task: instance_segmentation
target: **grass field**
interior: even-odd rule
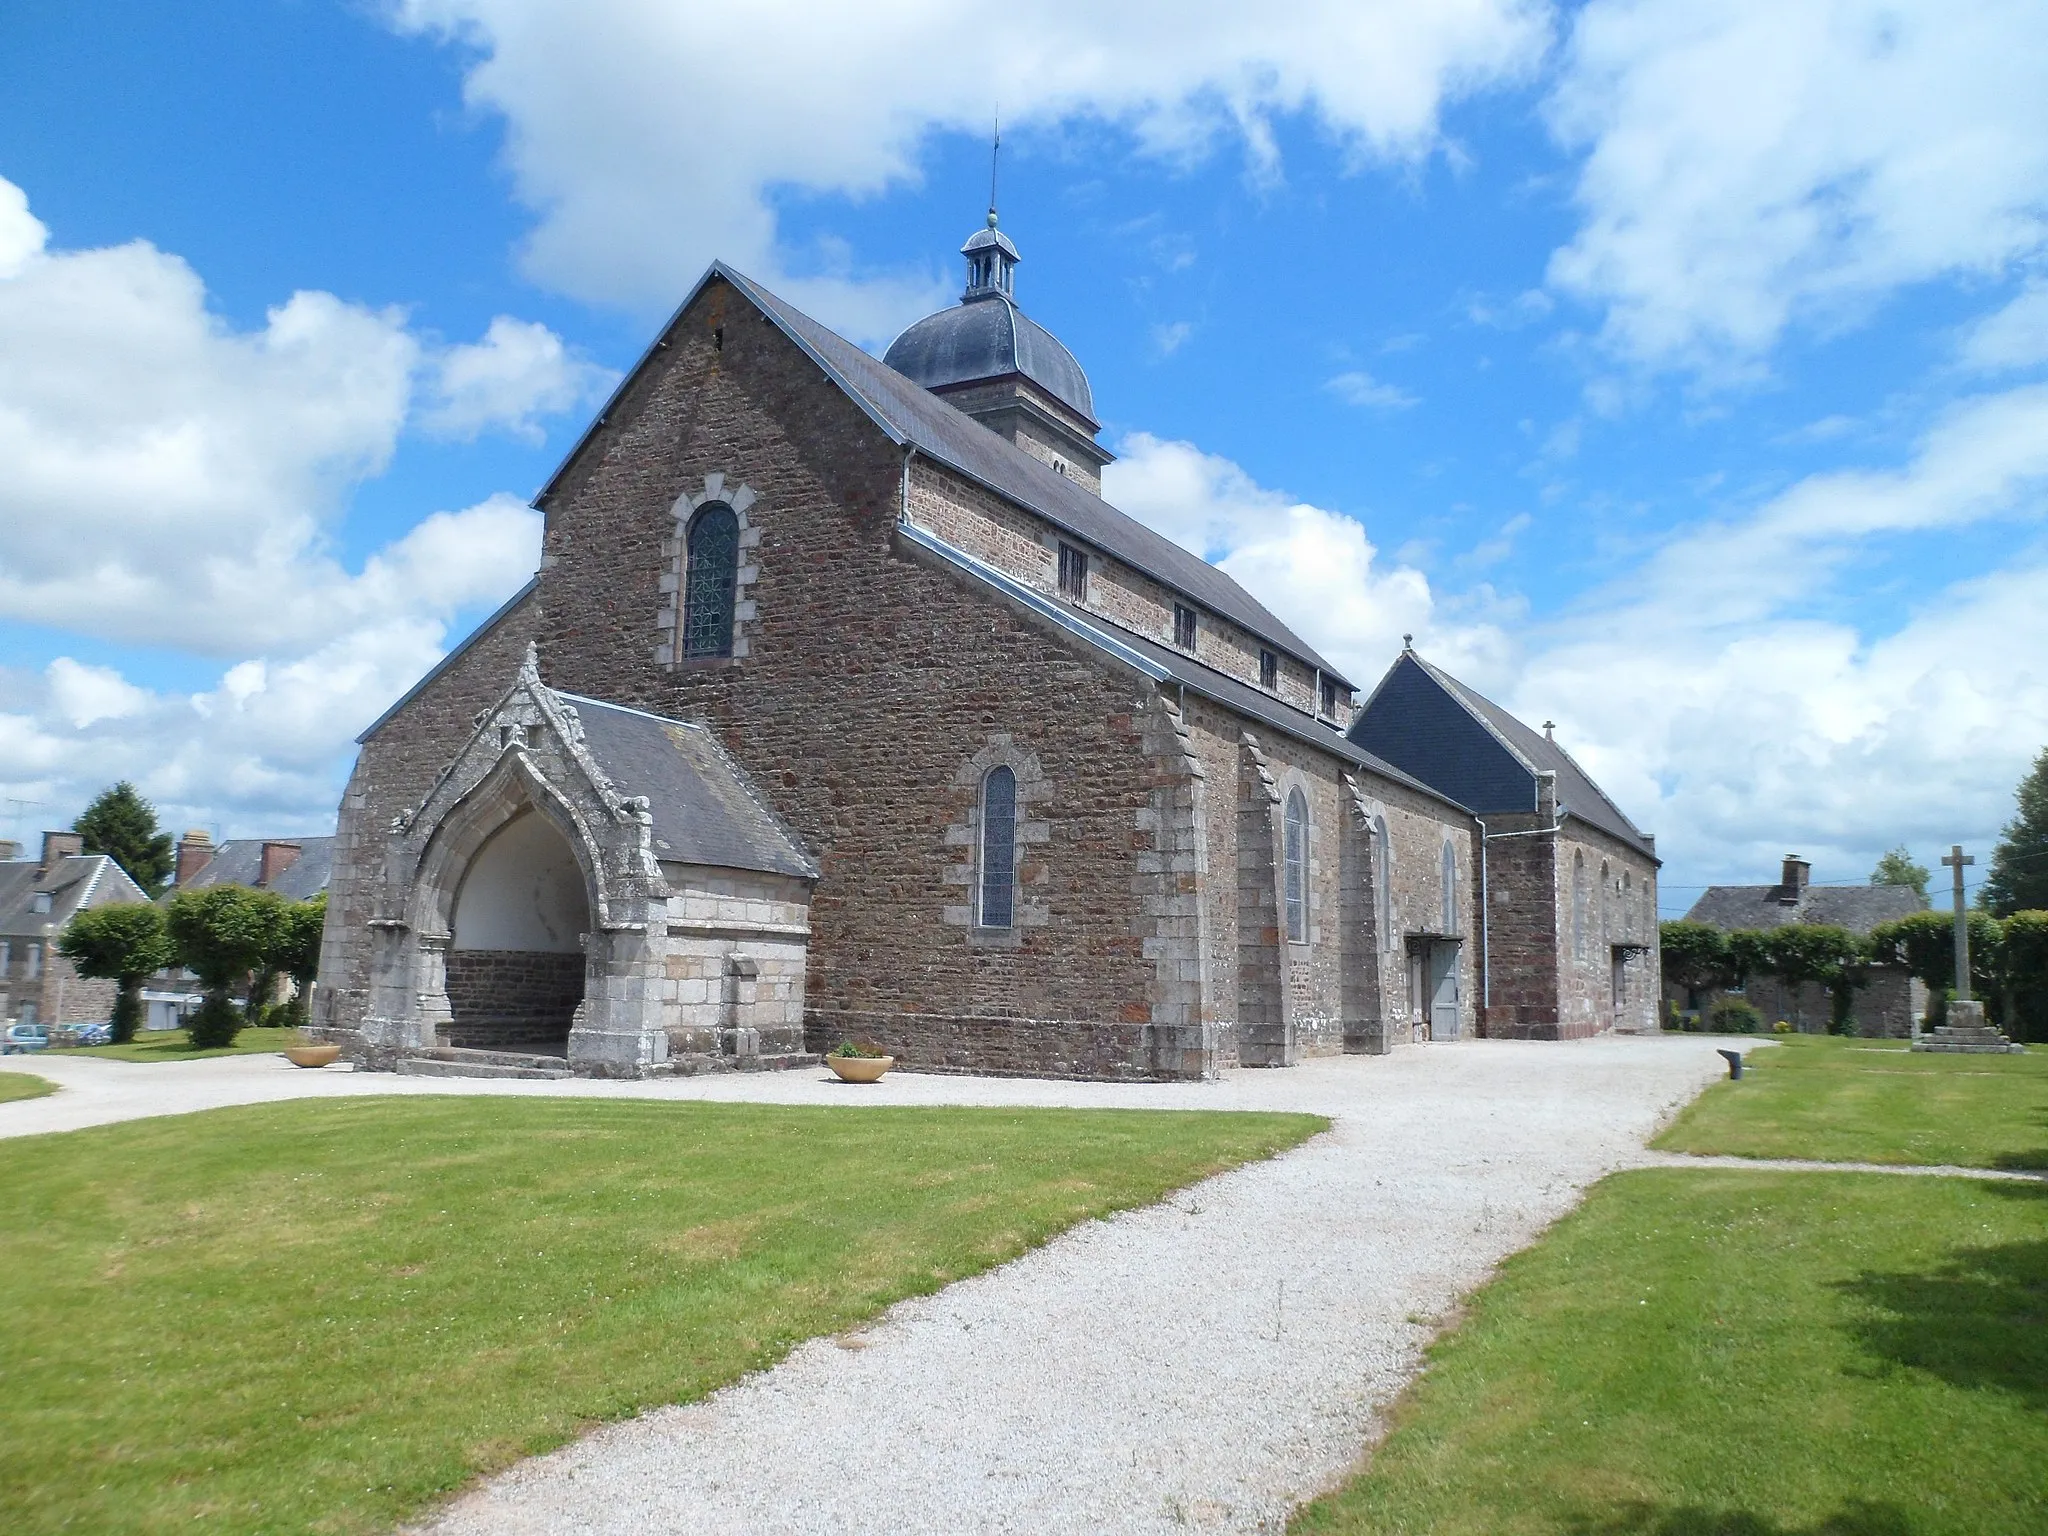
[[[1861,1174],[1654,1170],[1612,1176],[1538,1246],[1512,1259],[1475,1299],[1463,1324],[1439,1342],[1367,1474],[1294,1518],[1294,1536],[1922,1536],[2036,1536],[2048,1528],[2048,1190],[2032,1184]]]
[[[1661,1149],[1686,1153],[1988,1167],[2048,1169],[2048,1049],[1995,1057],[1911,1052],[1904,1043],[1794,1035],[1778,1046],[1749,1054],[1744,1081],[1718,1083],[1686,1110],[1655,1144]]]
[[[294,1103],[217,1111],[12,1141],[0,1192],[0,1268],[8,1288],[0,1360],[0,1528],[9,1532],[380,1531],[474,1477],[651,1405],[699,1397],[821,1335],[1015,1256],[1078,1221],[1151,1202],[1188,1181],[1296,1144],[1325,1125],[1313,1116],[968,1109],[847,1110],[526,1099],[411,1098]]]
[[[191,1048],[188,1032],[184,1030],[142,1032],[128,1044],[73,1048],[60,1051],[55,1054],[99,1057],[134,1062],[188,1061],[228,1055],[277,1052],[294,1043],[298,1032],[290,1028],[248,1028],[239,1032],[232,1047],[196,1051]]]
[[[0,1069],[0,1103],[38,1098],[54,1092],[56,1086],[44,1078],[28,1073]]]

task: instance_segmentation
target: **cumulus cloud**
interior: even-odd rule
[[[1631,363],[1695,368],[1726,378],[1756,371],[1789,325],[1850,323],[1898,287],[1952,275],[1997,273],[2048,241],[2048,10],[2029,0],[1692,0],[1593,0],[1576,18],[1547,110],[1558,139],[1586,156],[1574,192],[1583,225],[1550,262],[1552,284],[1604,307],[1603,341]]]
[[[432,372],[431,397],[421,415],[422,424],[434,435],[469,440],[490,429],[504,430],[532,444],[544,440],[540,417],[566,412],[603,393],[617,382],[617,374],[577,357],[549,327],[501,315],[494,318],[480,343],[453,346],[440,355]]]
[[[18,187],[0,179],[0,463],[0,617],[117,645],[149,647],[219,668],[213,684],[190,691],[150,689],[113,666],[60,654],[39,671],[0,669],[0,781],[9,796],[73,809],[102,784],[126,776],[179,814],[280,812],[300,831],[327,821],[350,737],[439,656],[454,620],[512,593],[538,563],[540,516],[508,495],[433,514],[350,570],[330,550],[354,484],[383,468],[417,413],[441,413],[441,430],[530,429],[536,418],[599,383],[545,329],[502,318],[476,346],[448,348],[410,332],[403,316],[304,291],[271,309],[260,327],[237,330],[208,309],[204,284],[185,262],[142,241],[99,250],[53,251]]]
[[[1549,40],[1548,8],[1539,0],[1289,0],[1251,10],[1230,0],[1141,0],[1108,8],[1079,0],[1018,0],[995,26],[982,8],[891,0],[774,0],[747,6],[644,0],[599,0],[571,9],[532,0],[397,0],[390,13],[399,29],[448,41],[469,53],[465,99],[507,123],[506,153],[519,195],[539,218],[523,253],[530,274],[578,297],[650,310],[668,306],[712,257],[725,257],[862,340],[878,340],[943,297],[927,275],[856,270],[836,251],[790,249],[779,237],[774,199],[785,192],[867,196],[917,180],[920,148],[931,131],[987,132],[994,103],[1018,127],[1086,118],[1128,129],[1149,152],[1186,158],[1235,138],[1261,175],[1277,170],[1272,123],[1280,114],[1312,114],[1359,158],[1415,159],[1435,147],[1444,100],[1532,70]]]
[[[1989,840],[2009,813],[2011,788],[2048,735],[2048,559],[2030,537],[2048,513],[2048,390],[2019,390],[1962,404],[1931,428],[1897,469],[1819,474],[1718,521],[1678,529],[1637,567],[1552,620],[1536,622],[1485,587],[1447,594],[1412,566],[1382,558],[1361,521],[1261,486],[1230,460],[1140,434],[1124,440],[1105,478],[1109,499],[1188,548],[1215,560],[1358,681],[1370,685],[1392,660],[1406,631],[1425,655],[1530,720],[1557,719],[1560,738],[1644,828],[1662,833],[1659,852],[1694,880],[1763,878],[1788,846],[1808,853],[1831,879],[1858,879],[1884,847]],[[1871,560],[1894,542],[1995,519],[2010,520],[2026,553],[2003,569],[1936,588],[1905,618],[1880,628],[1832,617],[1852,559]],[[1516,517],[1499,534],[1507,540],[1530,525]]]

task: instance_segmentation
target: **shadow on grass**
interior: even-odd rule
[[[2048,1171],[2048,1143],[2031,1151],[2002,1154],[1993,1159],[1993,1166],[2010,1171]],[[2048,1110],[2040,1115],[2040,1131],[2044,1138],[2044,1144],[2048,1142]]]
[[[1869,1353],[1897,1365],[1924,1371],[1959,1389],[2009,1392],[2035,1411],[2048,1411],[2048,1239],[1952,1250],[1929,1268],[1908,1272],[1866,1272],[1838,1287],[1878,1313],[1852,1325],[1852,1330]],[[1988,1184],[2002,1198],[2027,1202],[2048,1215],[2048,1186]]]
[[[1793,1526],[1747,1512],[1631,1503],[1600,1517],[1573,1523],[1573,1536],[1913,1536],[1920,1529],[1906,1512],[1893,1505],[1853,1501],[1814,1524]]]

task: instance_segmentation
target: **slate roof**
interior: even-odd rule
[[[1093,613],[1053,598],[950,545],[924,529],[911,526],[898,531],[910,541],[928,549],[1055,622],[1067,632],[1160,681],[1171,681],[1264,724],[1463,812],[1466,808],[1456,800],[1358,745],[1327,723],[1263,690],[1217,670],[1179,650],[1134,633],[1099,625]]]
[[[1480,815],[1534,812],[1538,771],[1554,771],[1560,810],[1655,856],[1652,843],[1559,744],[1408,650],[1400,656],[1366,702],[1349,731],[1351,739]]]
[[[996,293],[977,296],[924,317],[904,330],[885,351],[884,363],[927,390],[1018,374],[1037,383],[1093,424],[1095,420],[1091,390],[1083,368],[1064,343],[1024,313],[1007,294]]]
[[[714,262],[663,329],[663,336],[713,279],[729,282],[787,335],[899,446],[908,446],[1044,518],[1050,524],[1132,566],[1350,688],[1350,681],[1223,571],[1124,513],[721,262]],[[662,344],[657,339],[534,499],[543,503]]]
[[[327,891],[332,875],[334,836],[284,836],[267,839],[227,839],[216,846],[212,859],[176,890],[198,890],[220,885],[258,886],[262,849],[265,841],[297,843],[302,851],[297,859],[265,888],[289,900],[308,900]]]
[[[1862,936],[1878,925],[1926,909],[1926,904],[1911,887],[1885,885],[1815,886],[1810,884],[1801,888],[1793,902],[1785,902],[1783,885],[1708,887],[1686,915],[1686,919],[1731,931],[1739,929],[1768,929],[1795,922],[1835,925]]]
[[[645,795],[650,803],[654,849],[659,859],[715,867],[757,870],[815,879],[821,870],[795,835],[776,817],[707,725],[678,721],[580,695],[556,692],[556,696],[575,710],[583,727],[585,748],[621,795]]]
[[[40,937],[60,931],[84,907],[122,901],[141,902],[147,897],[109,855],[79,855],[58,859],[43,873],[39,857],[0,861],[0,937]],[[34,911],[34,895],[41,890],[51,894],[51,910],[46,913]]]

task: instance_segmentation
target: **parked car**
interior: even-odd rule
[[[24,1054],[49,1048],[49,1036],[46,1028],[39,1024],[16,1023],[8,1026],[0,1040],[0,1054]]]

